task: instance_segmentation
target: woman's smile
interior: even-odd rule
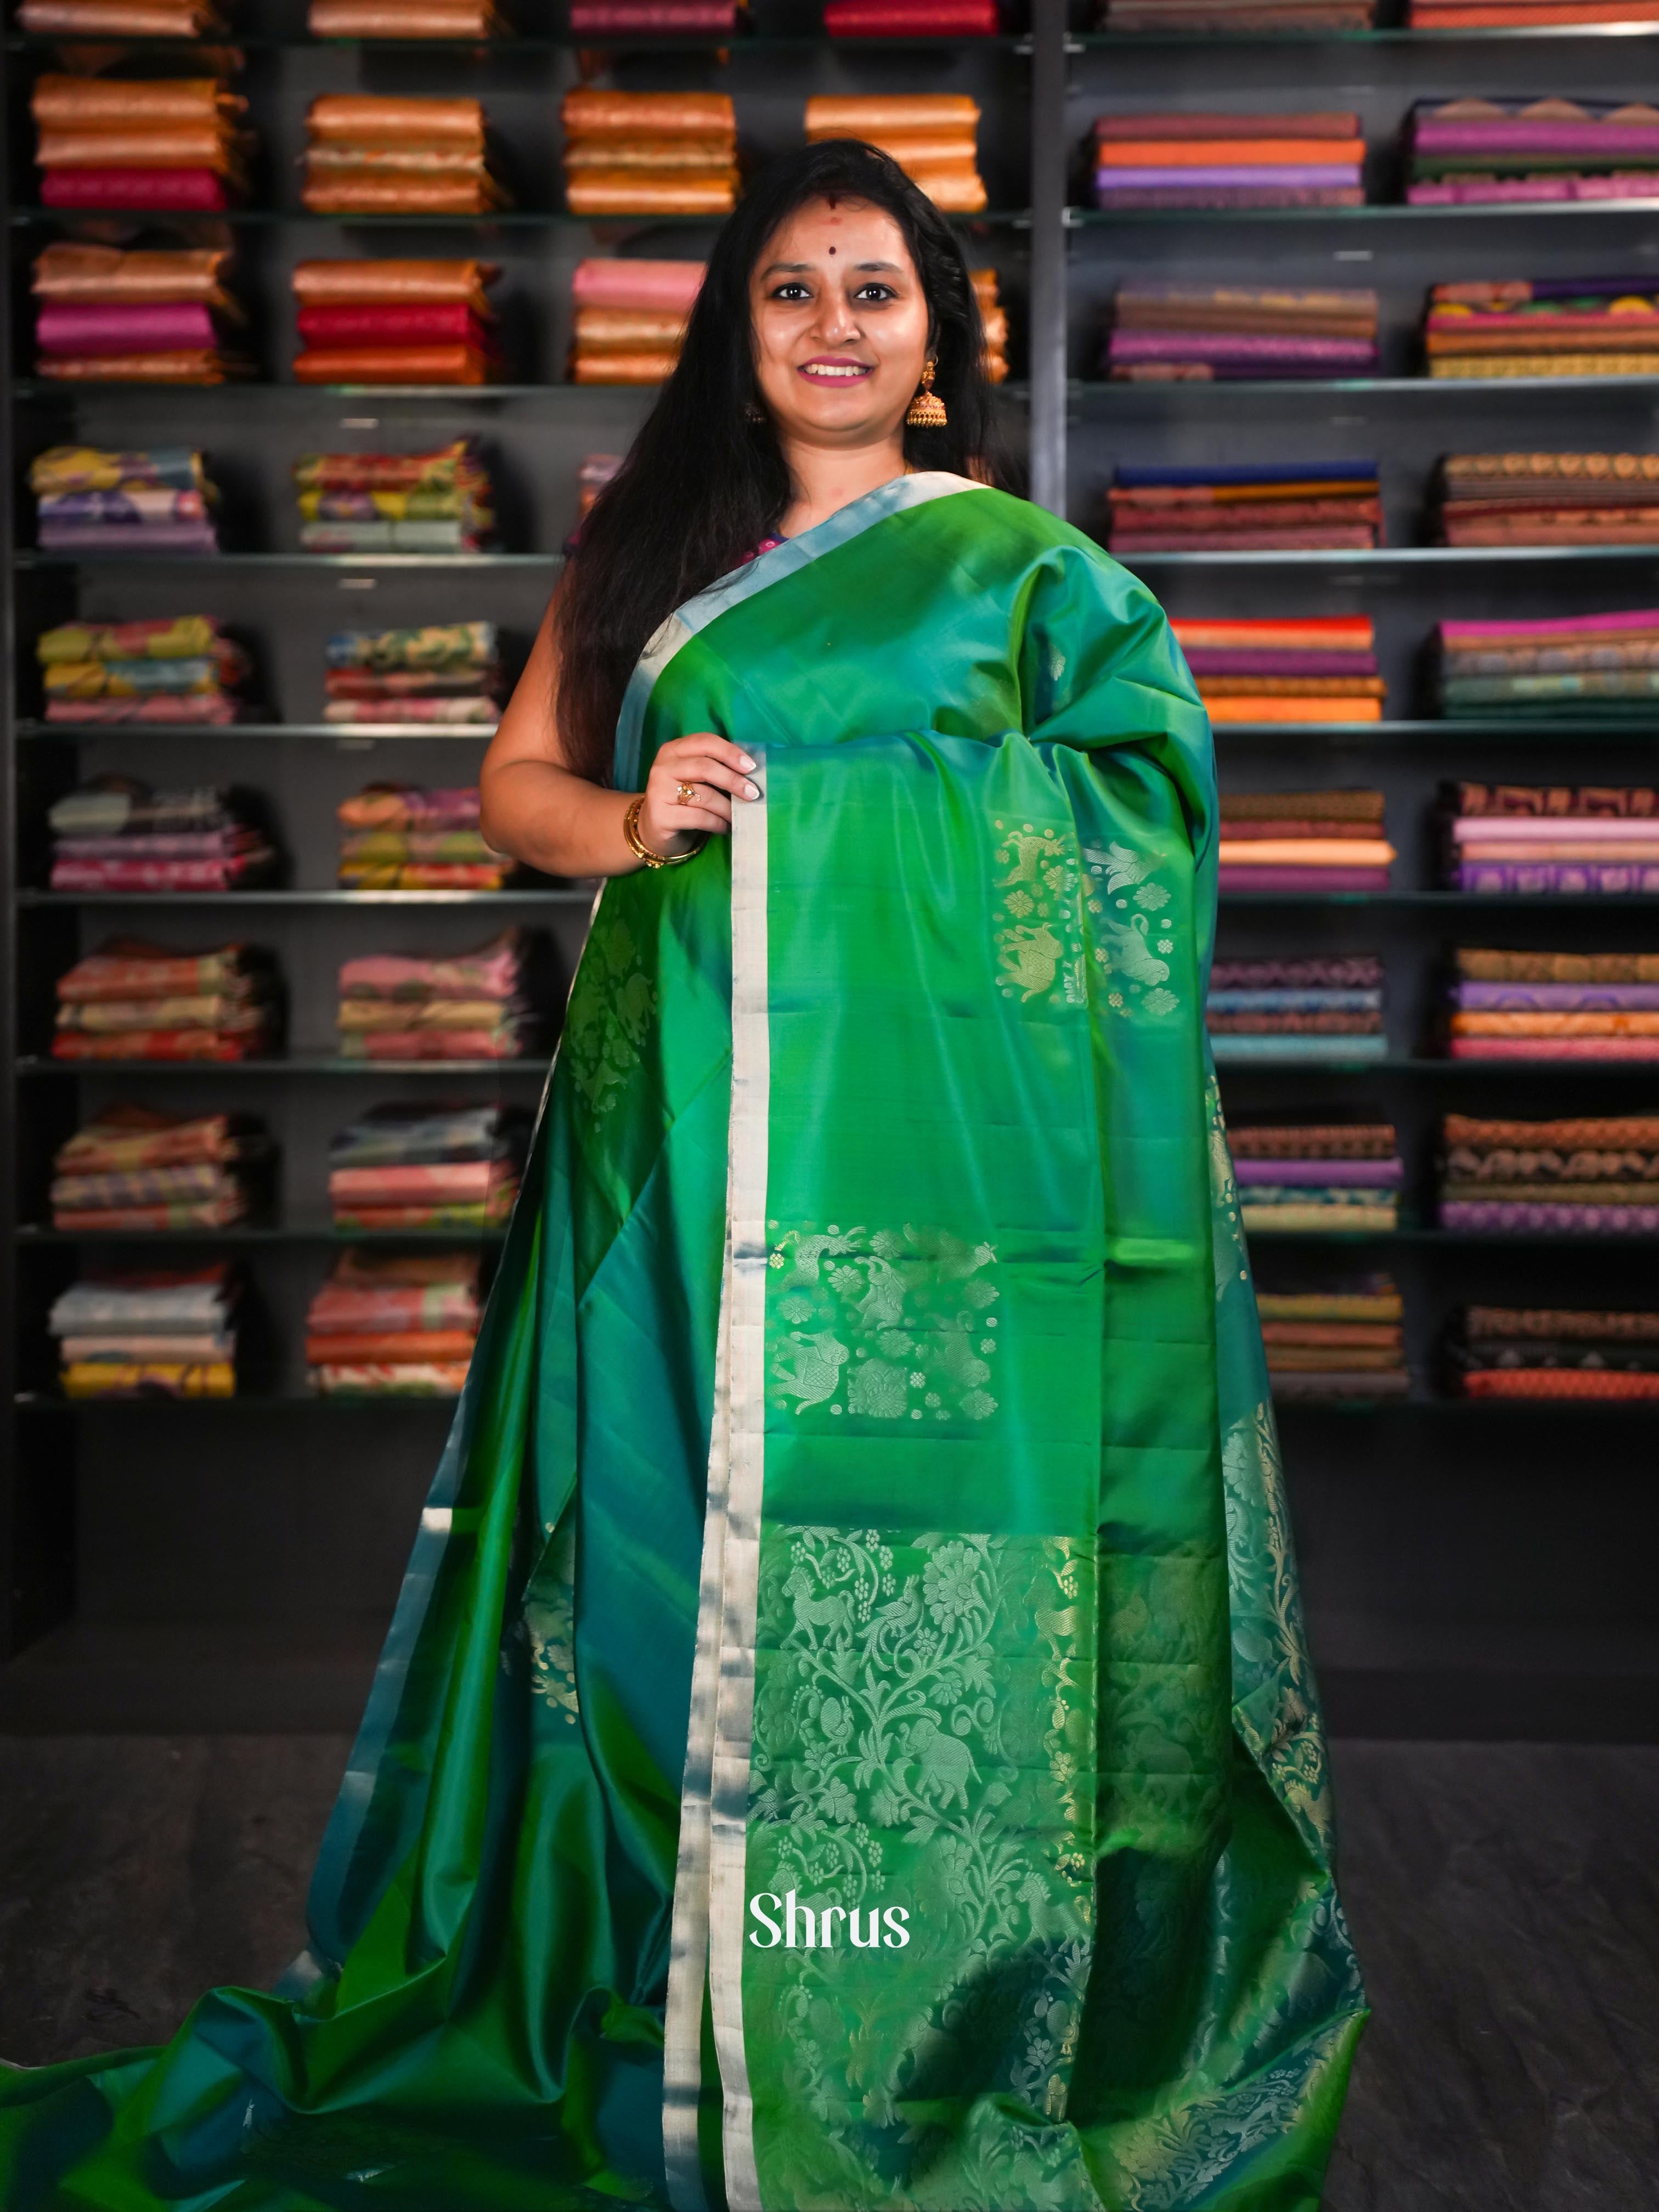
[[[817,380],[853,381],[873,374],[874,364],[860,362],[848,356],[816,356],[799,365],[799,373]]]

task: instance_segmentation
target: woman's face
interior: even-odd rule
[[[929,316],[922,288],[902,232],[891,216],[864,201],[843,198],[808,204],[777,230],[763,249],[750,278],[750,298],[758,388],[781,436],[821,445],[859,447],[894,434],[919,385],[927,357]]]

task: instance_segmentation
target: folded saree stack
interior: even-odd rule
[[[1376,893],[1389,889],[1389,870],[1397,853],[1385,836],[1383,793],[1360,788],[1292,793],[1222,793],[1219,830],[1219,889],[1225,893],[1297,894]]]
[[[52,802],[46,817],[53,836],[49,886],[53,890],[127,892],[226,891],[270,883],[277,872],[279,857],[255,795],[240,789],[209,787],[156,790],[130,777],[108,775],[95,777]]]
[[[824,0],[823,20],[826,34],[830,38],[958,39],[995,36],[1000,27],[997,0]]]
[[[983,364],[988,380],[996,385],[1006,381],[1009,372],[1006,351],[1008,330],[1006,313],[1000,302],[998,271],[994,268],[975,268],[969,270],[984,333]]]
[[[503,684],[495,625],[477,622],[375,631],[343,631],[330,637],[326,646],[325,720],[343,726],[432,722],[483,731],[493,729],[499,718]]]
[[[1363,550],[1382,544],[1382,519],[1376,462],[1364,461],[1118,467],[1109,493],[1109,550],[1125,558],[1138,553],[1195,550]]]
[[[1369,616],[1287,619],[1174,618],[1171,625],[1213,725],[1379,721],[1386,691],[1375,654],[1375,626]]]
[[[1363,204],[1364,146],[1358,115],[1352,112],[1317,111],[1283,112],[1139,112],[1100,117],[1093,130],[1095,204],[1103,210],[1223,210],[1356,206]]]
[[[1345,1064],[1384,1057],[1382,963],[1374,955],[1216,960],[1212,967],[1206,1018],[1216,1065]]]
[[[206,212],[227,210],[246,195],[250,137],[239,126],[247,103],[211,76],[193,79],[118,79],[106,76],[46,75],[37,78],[31,98],[43,205],[58,210]]]
[[[330,1146],[329,1198],[336,1230],[357,1232],[481,1231],[504,1224],[516,1197],[526,1151],[529,1122],[524,1113],[496,1104],[437,1106],[398,1103],[373,1108],[332,1138]]]
[[[492,381],[501,374],[501,356],[495,313],[485,289],[501,273],[495,265],[470,258],[307,261],[295,267],[292,281],[301,348],[293,365],[295,381],[304,384],[416,384],[477,386]]]
[[[1515,452],[1447,455],[1438,465],[1435,483],[1434,532],[1439,542],[1454,546],[1558,545],[1659,545],[1659,453]]]
[[[1116,34],[1135,33],[1188,36],[1206,33],[1319,33],[1366,30],[1376,20],[1376,0],[1101,0],[1100,28]]]
[[[46,1325],[58,1346],[60,1388],[72,1399],[143,1396],[228,1397],[235,1389],[237,1278],[228,1263],[187,1271],[128,1271],[84,1277],[55,1298]]]
[[[120,452],[88,447],[56,447],[33,457],[27,478],[37,501],[37,543],[42,550],[143,556],[152,553],[215,554],[220,549],[213,515],[218,492],[207,478],[202,453],[191,448],[158,448],[149,452]]]
[[[1652,1236],[1659,1232],[1659,1115],[1519,1120],[1448,1115],[1444,1120],[1438,1214],[1442,1227],[1478,1232]]]
[[[1559,953],[1458,948],[1447,1014],[1446,1049],[1454,1059],[1575,1061],[1659,1060],[1659,953]]]
[[[1462,892],[1500,895],[1620,896],[1659,893],[1659,791],[1653,787],[1495,785],[1463,781],[1443,784],[1439,799],[1447,887]]]
[[[1275,1271],[1269,1285],[1258,1281],[1256,1296],[1273,1395],[1278,1403],[1340,1404],[1407,1396],[1411,1382],[1404,1349],[1403,1300],[1392,1276],[1380,1272],[1352,1277],[1285,1279]]]
[[[485,214],[510,204],[510,197],[491,168],[483,108],[477,99],[349,94],[325,94],[312,100],[307,114],[307,139],[303,204],[310,212],[348,214]]]
[[[580,384],[641,385],[660,383],[672,374],[678,360],[685,323],[703,278],[703,263],[596,256],[579,261],[573,276],[574,336],[569,369],[570,381]]]
[[[312,36],[318,39],[422,40],[488,40],[507,34],[511,26],[490,0],[310,0],[306,25]]]
[[[632,40],[653,37],[692,38],[737,32],[746,0],[569,0],[568,25],[573,34],[593,36],[597,40],[606,35]]]
[[[1659,286],[1650,272],[1643,276],[1498,281],[1436,285],[1430,293],[1425,325],[1425,348],[1428,374],[1434,378],[1627,376],[1659,374]]]
[[[1392,1232],[1398,1226],[1398,1194],[1404,1177],[1396,1132],[1391,1122],[1354,1121],[1313,1122],[1240,1122],[1228,1129],[1243,1224],[1247,1234]]]
[[[236,942],[199,953],[185,953],[141,940],[121,939],[81,959],[57,981],[57,1014],[51,1055],[63,1061],[126,1060],[241,1061],[274,1050],[280,1035],[281,1009],[275,968],[270,954]]]
[[[58,240],[46,246],[34,261],[31,288],[35,301],[36,374],[58,381],[141,382],[208,386],[252,374],[252,362],[238,347],[245,316],[225,283],[232,256],[221,248],[129,251],[94,244]]]
[[[988,195],[978,169],[976,137],[981,112],[975,100],[963,94],[894,95],[811,95],[806,102],[805,123],[808,143],[850,137],[875,144],[889,155],[941,210],[975,214],[987,207]]]
[[[250,675],[247,655],[209,616],[185,616],[112,623],[69,623],[42,632],[34,647],[45,696],[45,720],[68,725],[129,724],[228,726],[244,710],[239,691]]]
[[[1532,100],[1473,97],[1413,102],[1404,127],[1407,200],[1415,205],[1550,203],[1650,198],[1659,189],[1659,106],[1639,101],[1582,100],[1554,96]]]
[[[307,1354],[311,1387],[324,1395],[453,1395],[460,1393],[482,1316],[477,1255],[465,1252],[392,1255],[349,1250],[341,1255],[312,1299],[307,1318]]]
[[[210,0],[22,0],[14,18],[20,31],[36,36],[101,40],[222,39],[228,32],[228,15]]]
[[[544,1012],[534,981],[531,942],[523,930],[513,928],[469,954],[445,957],[377,954],[349,958],[339,969],[338,1048],[343,1057],[392,1060],[505,1060],[521,1056],[539,1046],[545,1032]]]
[[[493,534],[495,520],[489,479],[475,441],[463,437],[440,449],[410,454],[331,453],[304,455],[292,468],[301,520],[300,543],[304,550],[323,554],[387,552],[470,553],[478,551]]]
[[[1632,1402],[1659,1399],[1659,1311],[1527,1308],[1475,1305],[1456,1314],[1444,1348],[1446,1370],[1454,1393],[1472,1398],[1531,1401],[1552,1399]]]
[[[738,183],[735,112],[730,95],[709,93],[627,92],[580,86],[566,93],[561,106],[566,198],[570,212],[586,216],[640,214],[724,216],[735,205]]]
[[[342,801],[336,812],[343,831],[338,860],[338,883],[345,889],[501,889],[515,864],[487,847],[479,829],[479,793],[477,787],[429,790],[412,785],[376,782]]]
[[[1442,622],[1435,633],[1439,711],[1449,718],[1572,715],[1575,720],[1622,721],[1649,715],[1659,694],[1659,608],[1542,619]]]
[[[1118,287],[1101,369],[1109,380],[1143,381],[1243,380],[1371,376],[1378,368],[1378,295],[1371,289],[1273,288],[1143,282]]]
[[[222,1114],[177,1117],[133,1103],[106,1107],[58,1149],[49,1199],[54,1228],[99,1233],[161,1232],[228,1227],[246,1218],[264,1193],[273,1155],[269,1138],[259,1122],[246,1115]]]

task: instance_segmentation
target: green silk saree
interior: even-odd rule
[[[1314,2212],[1365,2002],[1333,1884],[1323,1745],[1304,1641],[1258,1325],[1202,1016],[1214,909],[1215,798],[1208,724],[1156,603],[1097,548],[1037,509],[951,476],[898,480],[751,562],[680,609],[641,659],[618,730],[617,782],[629,788],[667,738],[714,728],[751,751],[763,795],[690,866],[611,880],[599,902],[488,1316],[313,1886],[310,1948],[276,1994],[215,1990],[165,2049],[0,2074],[0,2166],[8,2209],[486,2212],[645,2205],[682,2212]]]

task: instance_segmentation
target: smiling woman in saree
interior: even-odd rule
[[[276,1996],[216,1990],[166,2049],[4,2077],[0,2162],[13,2208],[720,2208],[744,2212],[1315,2212],[1364,2003],[1331,1877],[1329,1808],[1253,1295],[1202,1017],[1214,910],[1216,809],[1208,725],[1157,604],[1079,532],[995,488],[974,295],[950,229],[884,156],[844,142],[790,156],[761,179],[719,240],[676,375],[585,532],[484,771],[485,833],[544,870],[605,878],[487,1320],[313,1883],[310,1948]]]

